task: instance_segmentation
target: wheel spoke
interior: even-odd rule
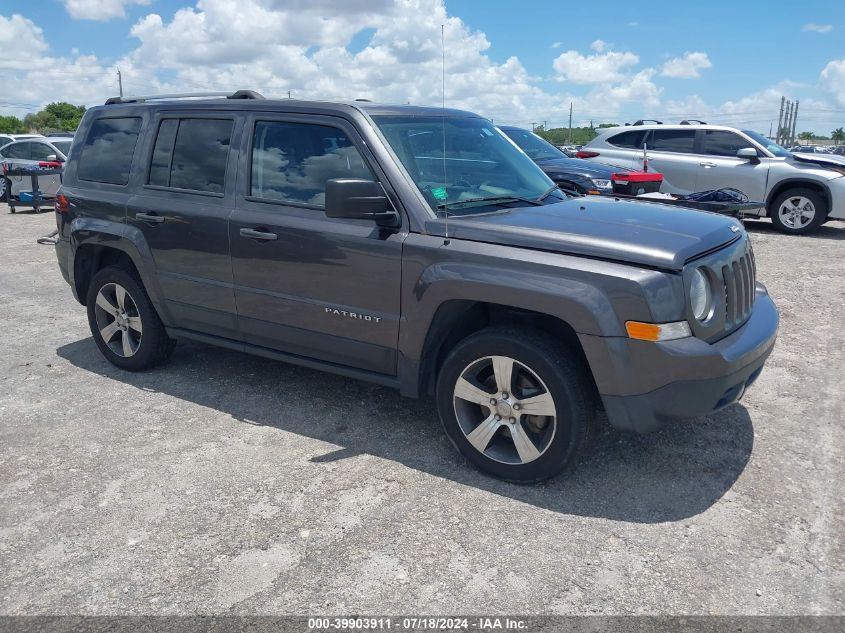
[[[492,361],[495,376],[496,384],[500,392],[511,394],[512,390],[513,359],[501,356],[493,356]]]
[[[554,402],[550,393],[547,392],[542,394],[521,400],[519,402],[521,408],[520,412],[525,415],[555,416],[555,409]]]
[[[532,461],[541,455],[523,427],[520,420],[509,426],[512,440],[522,462],[525,463]]]
[[[126,291],[122,286],[115,284],[115,293],[117,302],[120,310],[125,312],[125,299]]]
[[[479,424],[472,432],[467,435],[467,438],[474,447],[479,451],[483,453],[487,448],[496,432],[501,425],[501,422],[491,415]]]
[[[128,317],[128,324],[130,328],[134,330],[141,335],[142,332],[142,323],[140,317]]]
[[[461,376],[456,383],[454,393],[455,397],[474,403],[489,407],[489,401],[493,395],[474,385]]]
[[[96,305],[106,312],[111,315],[116,315],[118,311],[116,307],[105,297],[101,290],[97,295],[96,300]]]
[[[115,333],[119,331],[119,327],[116,320],[115,320],[101,329],[100,332],[103,339],[106,343],[110,342],[113,337]]]
[[[123,330],[122,335],[122,347],[124,356],[131,356],[134,352],[130,335],[127,330]]]

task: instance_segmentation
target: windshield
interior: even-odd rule
[[[535,200],[547,194],[554,184],[534,163],[487,120],[472,117],[406,116],[374,116],[374,120],[434,212],[441,215],[447,205],[450,215],[488,210],[493,201],[528,199]]]
[[[551,159],[566,158],[566,154],[551,144],[534,133],[527,130],[515,128],[501,130],[510,138],[534,161]]]
[[[72,141],[55,141],[51,144],[57,149],[66,157],[68,156],[70,148]]]
[[[791,153],[776,143],[764,136],[756,132],[748,130],[743,130],[743,133],[751,138],[777,157],[787,157],[791,156]]]

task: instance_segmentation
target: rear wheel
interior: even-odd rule
[[[782,233],[796,235],[809,233],[814,231],[826,221],[828,212],[827,203],[823,196],[813,189],[795,188],[778,195],[770,204],[769,211],[774,226]]]
[[[460,452],[483,471],[505,480],[526,483],[549,478],[574,463],[594,422],[595,409],[590,384],[583,364],[565,348],[543,333],[506,328],[487,328],[460,342],[444,361],[438,377],[437,390],[438,411],[446,434]]]
[[[11,188],[11,183],[7,178],[0,176],[0,202],[7,202],[10,194]]]
[[[169,338],[143,286],[131,271],[117,267],[106,267],[97,273],[90,283],[86,301],[90,328],[95,341],[101,352],[111,363],[123,369],[134,371],[148,369],[163,362],[172,352],[175,342]]]

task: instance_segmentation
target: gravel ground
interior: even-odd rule
[[[85,316],[59,273],[52,248],[34,244],[55,226],[52,213],[11,215],[0,209],[0,614],[352,614],[357,613],[640,614],[845,614],[843,377],[845,365],[845,224],[829,224],[815,237],[791,238],[776,234],[768,222],[749,222],[761,277],[782,311],[781,338],[760,379],[740,405],[639,438],[606,429],[574,474],[529,488],[502,483],[475,472],[456,454],[441,433],[431,402],[407,401],[389,389],[184,341],[167,366],[142,374],[123,373],[102,359],[90,337]]]

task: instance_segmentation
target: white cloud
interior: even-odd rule
[[[27,60],[44,53],[49,48],[44,38],[42,29],[38,27],[30,20],[18,14],[9,17],[0,15],[0,63],[0,69],[15,69],[26,63]],[[26,42],[26,46],[21,46],[21,42]]]
[[[823,90],[827,93],[840,105],[845,106],[845,59],[830,61],[820,73],[820,83]]]
[[[589,55],[585,56],[571,49],[559,55],[553,62],[553,67],[558,74],[557,81],[568,81],[578,84],[603,83],[622,80],[624,76],[622,70],[639,62],[639,57],[632,52],[610,52],[603,54]]]
[[[129,5],[148,5],[151,0],[64,0],[66,10],[71,17],[77,19],[83,19],[101,21],[107,21],[112,19],[125,17],[125,7]]]
[[[810,32],[821,33],[823,34],[832,31],[833,26],[829,24],[821,24],[809,23],[802,26],[802,32]]]
[[[557,41],[558,42],[554,42],[551,46],[551,48],[555,49],[560,48],[563,44],[563,42]]]
[[[661,75],[666,77],[687,79],[700,77],[699,70],[704,69],[711,68],[712,64],[709,59],[707,54],[703,52],[686,52],[682,57],[670,59],[662,65]]]
[[[600,39],[596,39],[598,40],[593,41],[590,47],[592,50],[600,53],[603,52],[608,45],[606,42]]]

